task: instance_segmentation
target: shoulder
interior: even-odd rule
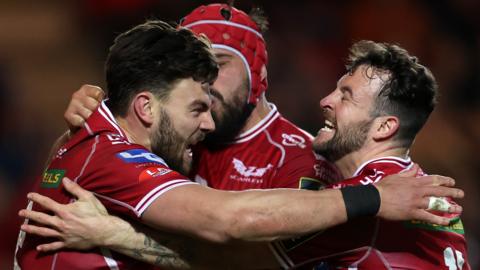
[[[304,154],[310,156],[314,158],[312,150],[312,146],[313,136],[300,128],[281,116],[275,120],[275,121],[266,131],[268,134],[270,140],[275,143],[280,147],[284,149],[287,153],[300,155]]]
[[[95,163],[101,167],[109,167],[109,164],[114,169],[118,166],[125,168],[131,167],[134,168],[149,166],[161,166],[168,167],[166,163],[162,158],[143,147],[143,146],[129,142],[127,139],[117,134],[110,133],[106,133],[98,136],[95,140],[96,146],[92,151],[98,152],[92,157],[95,159]]]

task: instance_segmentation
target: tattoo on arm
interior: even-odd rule
[[[170,235],[167,233],[160,233],[141,225],[136,225],[135,227],[140,230],[136,232],[136,236],[129,240],[131,242],[124,246],[118,247],[112,247],[113,250],[141,261],[168,269],[191,269],[191,260],[193,259],[191,256],[190,248],[184,245],[188,242],[182,236]]]

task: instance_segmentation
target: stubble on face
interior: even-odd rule
[[[247,103],[248,95],[248,79],[245,79],[243,83],[234,91],[234,96],[228,102],[220,92],[213,88],[211,90],[211,94],[214,98],[214,102],[219,102],[215,105],[222,111],[214,110],[212,108],[212,117],[215,123],[216,130],[206,135],[204,143],[207,147],[212,149],[219,147],[228,142],[231,142],[235,137],[239,135],[241,129],[244,127],[247,120],[256,106]]]
[[[186,141],[175,129],[171,119],[167,112],[162,108],[160,111],[160,121],[157,127],[154,131],[151,137],[151,148],[153,153],[163,158],[170,168],[184,175],[189,175],[192,167],[192,163],[191,158],[186,158],[185,155],[188,146]]]
[[[373,119],[369,119],[350,124],[340,129],[335,125],[337,128],[333,137],[325,142],[313,142],[313,148],[316,153],[321,155],[325,157],[328,161],[334,162],[340,159],[349,154],[358,150],[363,147],[367,139],[368,133],[373,123]]]

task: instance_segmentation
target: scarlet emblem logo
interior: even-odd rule
[[[282,139],[282,144],[286,146],[297,146],[303,149],[304,148],[306,147],[305,142],[305,138],[304,138],[301,136],[294,134],[289,134],[283,133],[282,135],[283,141]]]
[[[233,164],[236,171],[241,175],[247,177],[261,177],[265,174],[267,170],[271,169],[274,165],[269,164],[265,167],[261,168],[253,166],[245,166],[245,165],[241,160],[234,158],[233,159]]]

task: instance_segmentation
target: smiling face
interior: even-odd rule
[[[176,83],[166,99],[161,101],[157,100],[152,108],[157,117],[151,129],[151,144],[152,152],[162,157],[172,169],[176,170],[187,176],[192,166],[192,157],[191,146],[204,139],[205,134],[214,130],[215,126],[210,113],[211,101],[209,93],[209,85],[206,83],[200,83],[191,79],[182,79]]]
[[[224,49],[214,49],[214,54],[216,57],[219,68],[218,76],[211,88],[212,102],[212,114],[217,128],[215,131],[207,135],[206,141],[207,145],[231,140],[236,136],[244,125],[251,113],[253,106],[247,104],[248,93],[249,85],[246,67],[240,57],[234,53]]]
[[[385,78],[380,76],[371,68],[361,64],[352,74],[346,74],[338,81],[336,89],[320,101],[320,105],[323,109],[325,120],[325,125],[319,131],[313,142],[314,151],[326,157],[330,161],[334,162],[348,154],[358,150],[369,140],[369,133],[374,119],[371,115],[372,108],[375,98],[383,83]]]

